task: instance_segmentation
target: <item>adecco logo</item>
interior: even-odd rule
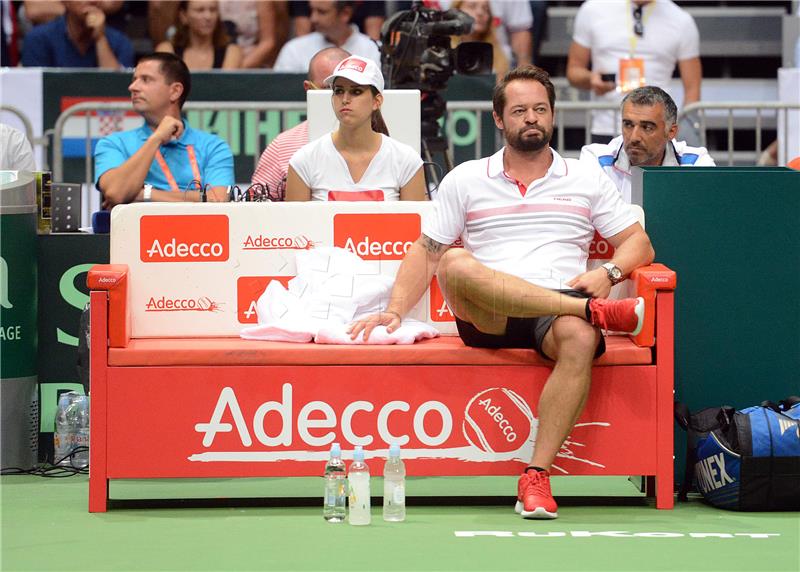
[[[455,318],[445,299],[438,283],[438,279],[434,276],[430,286],[430,306],[429,311],[432,322],[454,322]]]
[[[166,312],[189,311],[194,311],[213,312],[220,311],[220,304],[205,296],[197,298],[169,298],[165,296],[156,297],[152,296],[145,306],[145,312]]]
[[[307,250],[314,247],[314,242],[304,235],[299,235],[294,237],[280,236],[269,236],[257,234],[259,235],[248,235],[244,241],[242,246],[242,250]]]
[[[589,248],[589,259],[609,260],[613,257],[615,250],[613,246],[604,238],[595,231],[595,234]]]
[[[334,216],[334,245],[350,250],[365,260],[401,260],[413,242],[420,236],[421,228],[421,219],[419,214],[413,213],[388,213],[386,214],[338,214]]]
[[[140,259],[144,262],[216,262],[227,261],[229,257],[229,220],[227,215],[147,215],[140,218]]]
[[[350,69],[363,73],[366,67],[366,62],[363,60],[354,57],[350,57],[339,64],[338,71],[342,71]]]
[[[291,276],[243,276],[238,278],[237,283],[237,316],[239,323],[246,324],[254,324],[258,323],[256,307],[257,301],[271,281],[277,280],[287,287]]]
[[[192,462],[211,462],[278,463],[285,461],[314,463],[316,475],[320,461],[327,460],[330,443],[339,442],[347,449],[351,444],[367,447],[373,452],[395,442],[404,448],[404,460],[431,462],[454,469],[463,462],[529,462],[538,430],[538,420],[528,404],[536,399],[533,385],[521,383],[514,387],[496,387],[473,381],[445,392],[432,391],[427,383],[400,386],[392,383],[364,383],[346,371],[335,373],[327,386],[302,381],[232,386],[222,384],[212,392],[196,395],[181,409],[192,413],[183,417],[179,431],[193,451],[185,458]],[[605,470],[607,458],[613,460],[620,436],[625,435],[625,421],[621,420],[620,429],[612,429],[608,421],[579,422],[564,442],[552,467],[561,474],[584,470],[588,464],[596,471]],[[291,377],[290,373],[280,373],[280,378]]]

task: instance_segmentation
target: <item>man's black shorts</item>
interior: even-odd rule
[[[466,346],[495,349],[506,348],[513,348],[534,349],[542,356],[550,359],[542,349],[543,341],[556,316],[551,315],[534,318],[521,318],[511,317],[507,318],[507,325],[505,334],[500,335],[488,334],[481,332],[472,324],[456,317],[456,322],[459,334]],[[585,293],[574,290],[558,290],[562,293],[577,298],[589,298]],[[602,336],[595,353],[595,359],[605,352],[605,340]]]

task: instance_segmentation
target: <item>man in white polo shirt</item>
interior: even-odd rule
[[[667,88],[677,64],[684,90],[683,106],[701,100],[702,67],[699,55],[699,31],[692,16],[670,0],[587,0],[580,7],[574,21],[573,41],[569,50],[566,75],[571,85],[580,89],[591,90],[593,101],[620,103],[623,94],[637,87],[652,85]],[[617,110],[603,110],[592,113],[592,143],[608,143],[618,132]]]
[[[607,144],[596,143],[584,146],[579,159],[601,167],[617,187],[626,202],[631,202],[631,168],[635,166],[715,166],[715,162],[704,147],[690,147],[685,142],[674,140],[678,132],[677,107],[669,94],[656,86],[645,86],[631,91],[622,101],[621,110],[622,135],[613,139]]]
[[[510,71],[494,90],[493,104],[495,124],[503,131],[508,145],[489,158],[462,163],[441,181],[433,215],[423,221],[422,235],[409,249],[398,272],[387,310],[351,325],[353,339],[363,332],[365,340],[378,324],[394,332],[403,317],[419,301],[436,273],[466,346],[533,348],[556,362],[538,403],[539,424],[532,461],[519,480],[517,510],[524,518],[556,518],[558,509],[550,491],[549,469],[584,406],[590,386],[592,360],[605,349],[600,329],[637,333],[642,328],[643,299],[607,300],[611,287],[636,268],[652,262],[654,255],[650,240],[613,184],[598,167],[562,157],[548,145],[553,134],[555,90],[547,72],[532,65]],[[589,272],[585,269],[595,229],[616,248],[610,263]],[[460,237],[465,248],[448,249]]]
[[[339,47],[353,55],[365,57],[380,62],[380,52],[375,41],[368,36],[361,33],[355,25],[351,23],[355,3],[351,1],[310,0],[311,22],[314,29],[312,33],[296,37],[285,44],[281,50],[273,67],[275,71],[303,73],[307,70],[311,57],[322,49],[328,47]]]

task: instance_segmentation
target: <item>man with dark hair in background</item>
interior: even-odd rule
[[[287,174],[289,161],[296,151],[308,143],[308,121],[306,120],[294,127],[281,133],[272,141],[261,155],[256,169],[253,174],[251,183],[264,185],[271,191],[284,188]],[[303,81],[304,91],[327,88],[323,85],[326,78],[332,74],[337,64],[351,55],[340,47],[325,48],[314,55],[309,63],[307,79]]]
[[[423,220],[422,234],[408,250],[399,269],[387,309],[352,324],[350,332],[354,339],[363,332],[365,341],[376,326],[384,326],[390,334],[420,299],[436,275],[465,345],[490,348],[532,348],[555,363],[539,399],[537,410],[539,422],[532,459],[519,479],[516,510],[523,518],[544,519],[557,518],[557,505],[551,493],[549,477],[554,460],[588,400],[593,359],[604,352],[605,344],[600,329],[639,333],[644,319],[644,299],[608,300],[611,287],[635,269],[653,261],[651,241],[612,183],[598,168],[559,156],[550,146],[554,125],[555,89],[546,71],[527,65],[510,71],[495,88],[492,117],[505,136],[506,146],[490,157],[460,164],[442,179],[432,215]],[[597,269],[586,271],[590,245],[597,230],[616,249],[610,262]],[[460,237],[465,248],[449,248]]]
[[[21,64],[26,67],[76,67],[110,69],[118,69],[124,67],[132,67],[134,63],[134,50],[131,43],[124,34],[106,25],[106,15],[97,0],[75,1],[64,1],[65,14],[50,22],[34,27],[25,37]]]
[[[579,160],[600,166],[615,184],[626,202],[631,202],[631,168],[637,166],[715,166],[715,162],[704,147],[690,147],[685,142],[674,140],[678,132],[677,107],[670,95],[659,87],[645,86],[629,92],[624,98],[621,105],[621,119],[622,135],[613,139],[607,144],[592,144],[584,146]]]
[[[365,57],[380,62],[380,52],[374,40],[359,31],[357,27],[351,23],[354,1],[311,0],[310,5],[310,18],[314,32],[292,39],[283,46],[273,69],[277,71],[303,73],[307,70],[311,57],[325,47],[339,47],[354,55]]]
[[[190,92],[191,78],[189,70],[181,59],[171,53],[155,53],[141,58],[136,68],[129,89],[133,107],[146,121],[140,128],[110,135],[100,140],[95,151],[95,181],[104,198],[104,205],[110,206],[137,201],[198,201],[202,200],[227,201],[227,187],[234,184],[233,157],[228,144],[219,137],[191,128],[181,114],[181,110]],[[208,193],[190,189],[202,189],[209,187]]]

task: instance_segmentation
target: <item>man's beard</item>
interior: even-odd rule
[[[650,155],[646,148],[629,145],[624,148],[628,158],[630,166],[642,166],[653,165],[657,166],[661,164],[661,161],[657,160],[657,157]]]
[[[552,137],[552,132],[548,132],[540,127],[529,127],[519,131],[506,133],[507,145],[517,151],[524,152],[536,152],[548,146]],[[537,131],[543,135],[539,138],[524,138],[522,134],[532,129]]]

